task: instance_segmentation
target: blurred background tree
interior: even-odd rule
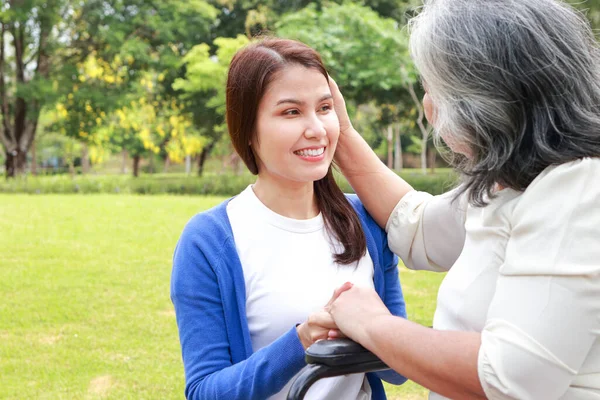
[[[143,170],[147,172],[185,171],[189,175],[194,164],[199,175],[205,172],[209,161],[213,160],[211,171],[226,167],[240,173],[240,164],[227,139],[224,117],[224,90],[227,67],[234,53],[257,36],[271,34],[303,41],[320,52],[330,72],[344,92],[353,118],[369,143],[388,166],[397,170],[407,167],[418,168],[424,173],[441,162],[431,144],[430,128],[425,121],[420,103],[423,91],[409,56],[406,21],[419,10],[419,0],[310,1],[306,0],[171,0],[167,2],[142,0],[5,0],[0,7],[0,133],[2,170],[7,177],[47,172],[50,159],[74,173],[125,172],[129,170],[136,176]],[[600,0],[572,3],[582,10],[596,28],[600,25]]]

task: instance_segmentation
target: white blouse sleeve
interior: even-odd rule
[[[461,253],[465,239],[465,227],[466,205],[465,196],[453,202],[456,192],[452,191],[438,196],[433,196],[424,192],[413,191],[406,194],[397,205],[391,215],[386,225],[386,231],[388,235],[388,244],[391,250],[399,256],[407,267],[411,269],[420,269],[443,272],[448,271]]]
[[[535,180],[523,194],[511,217],[512,231],[507,245],[505,261],[500,269],[496,289],[482,334],[478,363],[479,378],[488,399],[517,399],[521,400],[558,399],[566,392],[588,356],[593,345],[600,337],[600,186],[598,182],[600,175],[600,160],[585,159],[580,161],[565,164],[545,172]]]

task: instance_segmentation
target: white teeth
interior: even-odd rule
[[[318,149],[308,149],[296,151],[295,154],[306,157],[316,157],[322,155],[324,152],[325,148],[320,148]]]

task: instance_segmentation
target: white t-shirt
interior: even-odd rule
[[[312,312],[318,311],[328,302],[336,288],[348,281],[360,286],[373,287],[373,263],[368,253],[355,265],[339,265],[335,263],[332,249],[340,249],[340,242],[332,242],[325,229],[322,215],[306,220],[298,220],[284,217],[267,208],[255,195],[251,185],[239,195],[230,201],[227,208],[237,250],[243,270],[246,290],[246,313],[254,352],[270,344],[296,324],[304,322]],[[371,391],[364,373],[345,376],[323,379],[313,385],[306,396],[309,400],[340,399],[369,400]],[[293,379],[277,394],[270,398],[278,400],[286,398]]]
[[[534,180],[523,193],[508,189],[498,192],[486,207],[481,208],[451,203],[452,194],[433,197],[425,193],[411,192],[400,201],[387,224],[389,248],[401,257],[410,269],[449,270],[439,290],[434,329],[482,332],[482,341],[478,363],[479,378],[488,399],[551,400],[600,400],[600,159],[583,159],[547,169]],[[430,399],[443,399],[438,395],[431,392]]]

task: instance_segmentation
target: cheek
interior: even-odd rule
[[[297,135],[294,134],[297,130],[289,120],[279,120],[274,118],[257,125],[257,129],[256,140],[253,141],[254,150],[265,163],[271,160],[275,163],[277,159],[287,156],[297,140]]]

